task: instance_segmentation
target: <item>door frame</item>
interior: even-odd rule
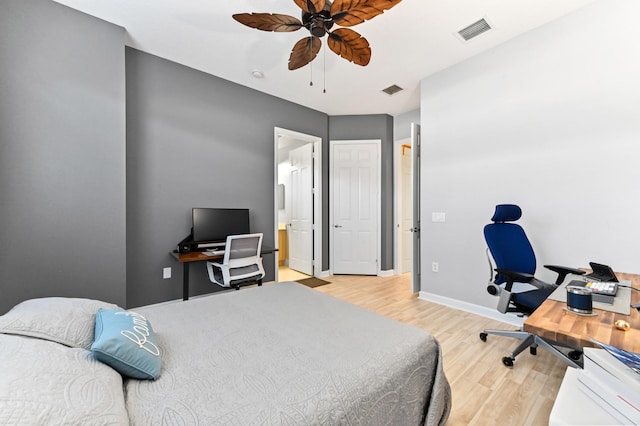
[[[273,185],[274,215],[274,241],[277,249],[278,239],[278,166],[279,137],[286,137],[292,138],[310,143],[314,145],[313,165],[314,169],[313,174],[313,204],[314,202],[313,213],[314,217],[313,224],[313,276],[318,278],[321,274],[322,262],[322,181],[321,177],[322,169],[322,138],[320,137],[278,127],[274,127],[274,181]],[[278,256],[274,255],[275,277],[275,282],[279,282],[278,275]]]
[[[421,290],[422,274],[421,257],[421,165],[421,151],[422,147],[421,132],[421,125],[416,123],[411,123],[412,166],[412,196],[413,218],[413,231],[412,270],[411,272],[412,276],[411,284],[413,293],[419,293]]]
[[[401,196],[402,178],[402,151],[404,150],[403,145],[411,145],[411,137],[394,141],[394,149],[393,153],[394,157],[394,249],[394,275],[400,275],[400,265],[402,256],[401,235],[401,231],[400,227],[402,218]]]
[[[377,148],[377,195],[376,199],[377,211],[377,227],[376,250],[377,276],[382,276],[381,263],[381,242],[382,232],[381,215],[382,217],[381,206],[382,176],[381,139],[369,139],[365,140],[329,140],[329,203],[330,207],[329,212],[329,236],[330,268],[333,275],[334,255],[332,231],[334,224],[334,212],[332,203],[332,199],[334,191],[333,186],[333,147],[337,145],[365,143],[371,144],[375,144]]]

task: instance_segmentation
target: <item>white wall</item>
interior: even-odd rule
[[[538,278],[550,280],[555,278],[540,265],[552,263],[581,267],[593,261],[609,264],[617,271],[640,273],[640,166],[640,29],[636,21],[640,13],[640,0],[602,0],[423,80],[421,88],[422,158],[422,292],[492,308],[497,300],[485,292],[489,274],[482,229],[492,216],[496,203],[517,203],[523,208],[522,224],[530,237],[538,258]],[[431,212],[446,212],[446,223],[431,223]],[[430,272],[433,260],[439,262],[440,273]]]

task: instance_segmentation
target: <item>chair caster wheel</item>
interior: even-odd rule
[[[573,350],[568,353],[568,357],[572,360],[574,361],[578,361],[582,355],[582,351],[577,350]]]
[[[537,348],[533,347],[530,347],[529,350],[531,355],[537,355]]]
[[[480,339],[484,342],[488,341],[487,340],[487,333],[482,332],[482,333],[479,334]]]
[[[503,357],[502,360],[503,364],[508,367],[513,367],[514,358],[510,357],[506,356],[508,357]]]

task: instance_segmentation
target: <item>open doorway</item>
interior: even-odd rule
[[[293,281],[318,275],[317,265],[321,265],[321,191],[320,187],[321,153],[321,138],[277,127],[274,129],[275,169],[274,195],[275,201],[275,224],[278,253],[276,260],[276,281]]]
[[[401,274],[411,272],[412,266],[412,234],[411,230],[413,226],[412,205],[412,153],[411,138],[395,141],[394,145],[395,171],[395,175],[394,179],[395,185],[394,192],[396,196],[395,205],[395,236],[396,258],[394,263],[396,266],[396,273]]]
[[[411,138],[394,141],[394,191],[395,195],[394,204],[395,223],[394,236],[395,256],[396,274],[411,273],[411,289],[413,293],[419,292],[421,287],[420,254],[420,151],[421,147],[420,124],[411,123]]]

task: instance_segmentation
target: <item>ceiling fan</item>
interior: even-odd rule
[[[292,32],[304,27],[309,31],[311,35],[300,40],[294,46],[289,59],[288,68],[294,70],[306,65],[315,59],[322,45],[321,38],[328,34],[327,43],[332,51],[345,59],[358,65],[365,66],[369,63],[371,56],[371,49],[367,40],[355,31],[345,27],[350,27],[371,19],[398,4],[402,0],[293,0],[302,10],[301,20],[291,16],[282,14],[260,13],[242,13],[232,15],[235,20],[249,27],[265,31],[282,32]],[[341,27],[330,31],[335,24]]]

